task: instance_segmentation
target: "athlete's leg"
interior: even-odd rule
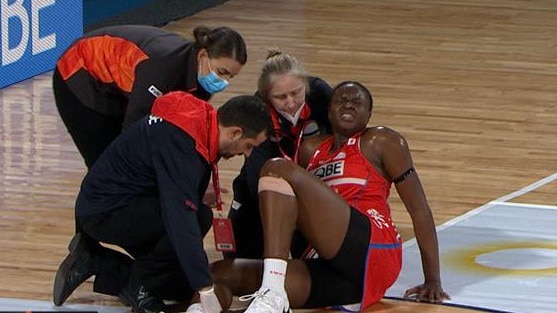
[[[264,231],[265,252],[264,253],[265,261],[287,260],[293,232],[298,227],[323,259],[331,259],[336,256],[342,244],[347,231],[350,218],[350,208],[346,202],[331,189],[310,173],[292,163],[282,159],[274,159],[267,162],[261,172],[262,181],[260,185],[260,208]],[[260,260],[238,260],[217,261],[213,266],[212,271],[216,283],[221,283],[229,287],[234,295],[243,295],[267,288],[274,290],[279,294],[286,291],[291,307],[302,307],[310,295],[312,278],[306,264],[300,260],[289,260],[287,268],[283,270],[286,278],[282,284],[275,279],[265,279],[269,272],[280,273],[280,265],[271,264],[270,268]]]
[[[273,159],[268,161],[262,169],[260,176],[264,177],[268,176],[284,180],[296,195],[292,196],[272,190],[260,190],[260,208],[264,231],[265,257],[280,258],[287,259],[292,235],[296,227],[300,230],[310,243],[316,250],[321,258],[330,259],[336,255],[343,241],[348,228],[351,207],[338,194],[312,174],[300,167],[283,159]]]
[[[225,259],[214,262],[211,266],[211,271],[215,284],[219,285],[223,288],[229,289],[229,292],[224,292],[224,294],[230,294],[238,296],[255,293],[261,285],[263,269],[263,261],[259,259]],[[310,274],[304,262],[300,260],[289,260],[287,269],[285,286],[291,306],[295,308],[302,307],[306,302],[310,292],[311,286],[311,281]],[[227,299],[223,302],[231,301],[231,299]]]
[[[342,245],[349,225],[351,208],[343,199],[325,184],[313,175],[297,165],[283,159],[278,158],[267,161],[260,172],[259,187],[259,201],[264,237],[264,261],[261,287],[246,312],[251,313],[267,312],[266,303],[274,303],[270,312],[283,312],[289,308],[291,304],[296,307],[303,305],[309,297],[311,289],[311,276],[307,267],[302,261],[291,261],[287,263],[294,230],[298,228],[323,259],[329,260],[336,256]]]
[[[232,294],[239,296],[254,293],[259,287],[261,282],[262,276],[263,261],[260,259],[223,259],[215,262],[211,264],[211,272],[215,283],[225,285],[231,290]]]

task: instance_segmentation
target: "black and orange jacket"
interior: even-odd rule
[[[160,211],[166,232],[173,247],[179,262],[191,286],[195,290],[212,284],[209,270],[208,259],[203,246],[203,237],[211,225],[212,211],[203,202],[203,196],[206,192],[211,175],[211,165],[218,160],[218,130],[217,111],[208,103],[184,92],[178,91],[168,93],[156,99],[153,106],[153,115],[143,117],[125,129],[109,146],[88,172],[83,181],[76,203],[75,213],[77,217],[107,213],[137,204],[144,197],[158,196],[160,203]]]
[[[209,100],[211,95],[197,84],[197,50],[194,43],[175,33],[160,28],[140,25],[108,26],[91,32],[74,42],[58,60],[56,67],[70,89],[84,105],[100,113],[111,115],[124,115],[124,128],[148,113],[158,92],[164,94],[170,91],[186,91],[203,100]]]

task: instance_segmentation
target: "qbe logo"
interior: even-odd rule
[[[58,58],[71,43],[83,33],[82,15],[82,1],[74,0],[0,0],[0,39],[1,43],[0,58],[0,88],[4,87],[47,71],[53,69]]]

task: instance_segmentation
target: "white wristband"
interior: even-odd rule
[[[207,290],[201,290],[199,291],[200,299],[201,304],[205,313],[219,313],[222,311],[222,307],[214,291],[214,286],[211,286],[211,288]]]
[[[199,292],[200,296],[202,294],[207,294],[214,293],[214,285],[210,285],[212,286],[208,289],[204,289],[206,288],[200,290]]]

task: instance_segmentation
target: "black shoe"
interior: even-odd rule
[[[169,311],[167,307],[160,298],[156,297],[150,292],[146,290],[144,286],[140,286],[136,288],[132,287],[128,284],[120,293],[119,297],[123,304],[131,306],[133,312],[138,313],[163,313]]]
[[[86,240],[82,234],[78,233],[72,239],[69,246],[70,253],[63,261],[59,267],[55,277],[53,288],[53,301],[56,306],[62,305],[75,289],[94,274],[92,267],[92,253],[87,240]]]

